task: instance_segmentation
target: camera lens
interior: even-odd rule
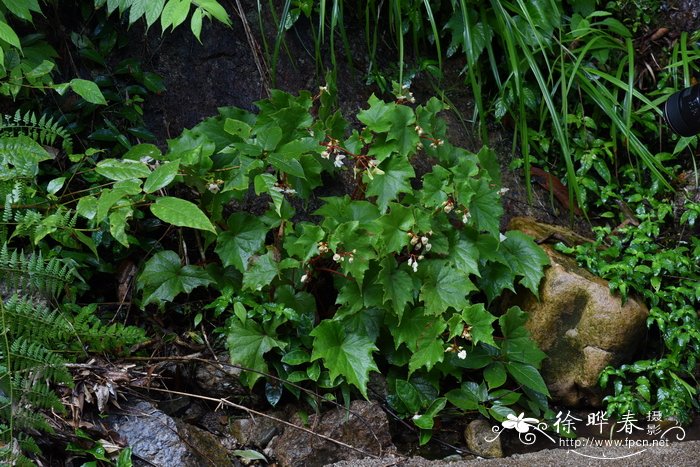
[[[667,122],[673,131],[682,136],[689,137],[700,133],[700,85],[696,85],[684,89],[673,94],[667,101],[664,107],[664,115]]]

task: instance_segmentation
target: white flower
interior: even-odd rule
[[[324,254],[324,253],[328,252],[328,247],[326,242],[319,242],[318,245],[318,249],[320,254]]]
[[[425,252],[429,252],[431,250],[432,246],[432,244],[430,243],[426,243],[425,246]]]
[[[332,259],[337,262],[339,262],[341,260],[341,256],[337,253],[334,254]]]
[[[349,256],[348,258],[348,262],[351,263],[355,260],[354,259],[353,256]]]
[[[301,283],[305,283],[307,282],[309,278],[307,274],[304,274],[301,278],[301,280],[300,278]]]
[[[421,241],[423,244],[427,244],[429,240],[428,237],[424,236],[421,237]]]
[[[210,183],[207,188],[209,191],[215,194],[219,192],[220,190],[220,188],[218,184],[216,183]]]
[[[415,274],[416,271],[417,273],[418,266],[418,262],[416,261],[414,261],[412,267],[412,268]]]
[[[320,86],[319,89],[319,93],[323,94],[324,93],[328,92],[328,87],[326,86]]]
[[[410,266],[412,266],[414,259],[413,261],[413,257],[409,257],[407,264]]]
[[[338,168],[342,167],[343,165],[343,158],[344,160],[346,156],[342,154],[340,154],[336,156],[336,158],[334,162],[334,166]]]
[[[526,433],[529,431],[530,427],[534,427],[540,421],[534,418],[528,418],[524,417],[524,413],[522,413],[516,417],[516,416],[512,414],[508,414],[506,419],[509,419],[502,422],[502,426],[507,429],[511,429],[515,428],[519,433]]]
[[[507,238],[503,233],[499,233],[499,241],[502,242],[506,240]]]
[[[467,350],[461,349],[457,354],[458,358],[463,360],[466,359],[467,354],[466,351]]]
[[[321,154],[321,157],[324,159],[329,159],[330,155],[330,152],[328,150],[324,150]]]
[[[462,223],[466,225],[471,217],[471,213],[468,211],[464,213],[462,217]]]
[[[416,245],[418,243],[419,239],[419,237],[415,236],[413,236],[410,241],[411,246],[412,245]]]
[[[497,191],[499,196],[501,196],[508,192],[510,188],[504,187]]]

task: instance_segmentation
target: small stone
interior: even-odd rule
[[[464,432],[465,439],[469,450],[476,455],[487,458],[502,458],[503,454],[500,437],[496,437],[490,424],[485,419],[476,419],[469,423]],[[492,443],[486,440],[496,438]]]

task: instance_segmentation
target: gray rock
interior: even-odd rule
[[[255,447],[264,449],[273,437],[284,431],[284,425],[271,419],[264,417],[250,417],[237,419],[230,421],[229,433],[236,441],[239,446],[250,447]],[[286,419],[285,415],[281,413],[270,413],[269,415],[282,419]]]
[[[469,423],[464,432],[464,436],[469,450],[473,453],[478,456],[489,458],[502,458],[503,454],[500,437],[494,435],[491,424],[483,419],[476,419]],[[487,439],[491,440],[495,437],[495,440],[489,442]]]
[[[219,397],[244,396],[250,393],[245,386],[242,385],[240,381],[242,370],[229,364],[230,358],[226,352],[218,355],[219,363],[212,362],[208,364],[202,363],[198,363],[195,371],[195,378],[198,385],[208,397]]]
[[[392,453],[396,450],[392,444],[386,415],[378,404],[366,401],[352,401],[349,412],[340,407],[325,413],[318,419],[317,415],[309,417],[307,427],[313,431],[354,447],[364,452],[359,452],[322,439],[311,434],[287,426],[283,434],[273,439],[269,444],[265,452],[278,460],[281,466],[296,467],[309,467],[320,466],[337,461],[361,459],[369,454],[378,456]],[[296,416],[291,420],[295,425],[304,426],[300,418]]]
[[[533,339],[549,357],[542,362],[542,375],[554,399],[568,407],[587,406],[597,407],[601,406],[603,394],[597,383],[601,371],[608,365],[617,366],[630,360],[645,336],[648,308],[631,294],[623,305],[619,296],[610,293],[608,282],[579,267],[573,259],[553,250],[549,245],[540,245],[550,258],[551,266],[547,268],[540,289],[539,299],[528,292],[519,293],[509,305],[518,305],[530,315],[526,326]],[[510,226],[537,237],[545,226],[520,218],[512,221]],[[563,236],[562,227],[553,227],[558,237]]]
[[[214,435],[198,428],[175,420],[159,410],[149,402],[143,401],[135,401],[123,405],[124,414],[110,415],[107,419],[107,423],[125,440],[132,449],[135,457],[155,466],[180,467],[193,467],[208,466],[217,467],[231,465],[227,452]]]

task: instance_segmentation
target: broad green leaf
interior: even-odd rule
[[[65,182],[66,178],[67,177],[59,177],[54,179],[53,179],[48,183],[47,188],[47,193],[52,194],[56,194],[63,186]]]
[[[111,159],[106,159],[99,162],[96,166],[95,171],[99,174],[111,180],[120,181],[129,180],[148,177],[151,173],[149,167],[144,163],[139,161],[127,159],[123,160]]]
[[[390,319],[387,324],[391,333],[394,338],[395,349],[398,349],[401,344],[405,343],[407,347],[411,352],[415,352],[418,347],[418,340],[424,337],[426,332],[429,330],[431,324],[435,321],[434,317],[425,315],[423,307],[416,307],[404,316],[402,320],[398,323],[398,318]]]
[[[159,197],[156,201],[150,208],[152,213],[157,217],[163,221],[179,227],[186,227],[209,231],[216,234],[216,230],[208,218],[195,204],[183,199],[172,197]]]
[[[406,207],[396,203],[389,203],[390,211],[379,219],[383,229],[382,235],[385,247],[387,253],[399,252],[409,244],[410,238],[407,233],[413,226],[415,222],[413,211],[410,207]]]
[[[458,270],[467,275],[474,274],[478,276],[480,275],[478,261],[480,257],[478,248],[476,242],[463,232],[461,231],[456,234],[456,240],[452,246],[450,254],[450,257],[454,265]]]
[[[249,462],[255,460],[260,460],[266,463],[268,462],[266,457],[262,454],[254,450],[249,449],[245,450],[233,450],[232,452],[235,456],[239,457],[247,463],[251,463]]]
[[[365,173],[363,178],[367,185],[366,197],[377,196],[377,205],[382,214],[386,212],[390,201],[395,201],[400,193],[411,193],[413,190],[410,184],[410,179],[415,176],[415,172],[413,168],[406,158],[393,157],[379,166],[385,173],[374,175],[370,181]]]
[[[421,401],[420,394],[410,382],[402,379],[397,379],[395,382],[395,386],[396,394],[409,412],[412,413],[418,413],[422,406]]]
[[[464,309],[462,316],[464,323],[469,326],[469,331],[473,344],[484,342],[496,347],[493,337],[494,330],[492,324],[497,318],[487,311],[483,304],[474,304]]]
[[[192,265],[182,266],[179,256],[173,251],[168,250],[156,253],[146,264],[143,271],[138,278],[138,287],[144,291],[144,307],[150,303],[155,303],[162,307],[165,302],[171,302],[179,293],[190,293],[194,288],[211,284],[213,281],[205,269]]]
[[[395,141],[397,151],[400,156],[406,157],[414,150],[419,141],[419,137],[415,128],[415,116],[413,110],[407,106],[397,105],[387,114],[392,123],[386,139],[386,142]]]
[[[102,93],[97,85],[92,81],[77,78],[73,78],[69,83],[72,90],[77,94],[88,102],[100,105],[106,105],[107,103]]]
[[[370,105],[369,109],[360,111],[357,115],[358,120],[368,127],[368,129],[376,133],[380,133],[388,131],[391,127],[392,123],[389,117],[389,112],[397,105],[393,103],[388,104],[380,100],[373,94],[368,101]]]
[[[515,292],[514,285],[515,275],[507,265],[495,262],[487,262],[481,269],[481,276],[477,282],[480,288],[486,295],[488,302],[491,303],[493,299],[499,296],[503,290],[507,289]]]
[[[196,8],[192,15],[190,24],[191,30],[196,39],[201,43],[201,39],[202,19],[202,8]]]
[[[505,383],[507,378],[507,374],[503,362],[494,362],[488,366],[484,370],[484,379],[488,385],[490,390],[501,386]]]
[[[264,357],[266,353],[275,348],[284,349],[285,343],[277,339],[277,335],[269,335],[262,329],[258,323],[251,319],[246,320],[245,324],[241,323],[238,319],[232,318],[226,328],[227,344],[232,363],[262,373],[268,373],[268,367]],[[255,383],[261,376],[259,373],[249,372],[247,378],[248,385],[252,389]]]
[[[318,248],[318,244],[325,236],[323,229],[316,225],[306,222],[295,225],[295,232],[286,234],[283,245],[288,255],[298,258],[304,262],[308,261],[310,258],[319,254]]]
[[[505,259],[505,262],[515,274],[522,276],[519,282],[530,290],[533,294],[538,295],[539,284],[544,275],[543,267],[550,264],[548,255],[527,235],[518,231],[510,231],[506,233],[506,238],[501,244],[500,249]]]
[[[506,362],[506,367],[509,374],[513,376],[516,381],[520,384],[545,395],[549,395],[547,387],[538,370],[534,366],[518,362]]]
[[[465,296],[476,289],[474,285],[465,274],[448,265],[442,261],[424,261],[427,263],[426,272],[423,276],[423,285],[420,292],[420,299],[425,303],[426,314],[438,316],[451,307],[457,310],[463,309],[468,303]]]
[[[418,417],[415,417],[412,419],[415,425],[420,428],[425,430],[429,430],[433,428],[434,424],[434,420],[437,414],[443,410],[447,402],[447,398],[441,397],[432,402],[428,408],[425,413]]]
[[[268,286],[279,273],[279,267],[278,262],[274,259],[272,251],[268,251],[265,255],[250,258],[251,265],[244,274],[243,283],[243,288],[255,291],[261,291],[263,287]]]
[[[218,235],[215,251],[221,259],[225,266],[233,266],[241,272],[245,272],[248,268],[248,261],[251,256],[259,252],[263,246],[268,229],[260,220],[246,213],[238,212],[231,215],[228,220],[228,230]]]
[[[428,328],[422,330],[421,336],[417,341],[416,346],[417,350],[412,354],[409,363],[409,375],[417,370],[424,367],[427,371],[431,371],[434,365],[443,361],[445,356],[445,346],[443,341],[441,335],[447,326],[444,320],[438,319],[432,321]]]
[[[37,1],[38,0],[1,0],[5,7],[17,17],[30,22],[32,21],[32,17],[31,12],[35,12],[40,13],[41,9]]]
[[[0,20],[0,40],[1,40],[16,48],[21,50],[21,44],[19,39],[17,35],[13,29],[4,21]]]
[[[238,137],[242,139],[242,140],[246,140],[250,137],[252,129],[248,124],[240,120],[233,119],[231,118],[227,118],[224,123],[224,128],[225,132]]]
[[[378,349],[370,339],[358,333],[347,334],[341,323],[331,320],[324,320],[310,333],[315,338],[313,344],[312,361],[320,358],[330,373],[330,378],[334,379],[340,376],[345,377],[348,382],[356,386],[363,396],[367,399],[367,385],[370,371],[379,371],[371,354]]]
[[[145,17],[147,25],[147,29],[151,27],[160,16],[164,6],[166,0],[147,0],[145,6]]]
[[[469,207],[470,218],[469,225],[473,226],[480,231],[485,231],[494,236],[499,236],[499,231],[500,217],[502,216],[503,210],[498,190],[490,186],[487,180],[482,178],[477,180],[475,179],[470,180],[469,184],[474,193],[469,203]]]
[[[179,160],[173,161],[162,164],[149,174],[144,184],[144,193],[152,193],[165,187],[173,181],[177,175],[179,168]]]
[[[109,220],[110,234],[120,243],[125,247],[129,247],[128,236],[127,238],[126,229],[128,220],[133,214],[133,209],[128,205],[112,210],[109,214]]]
[[[391,306],[400,324],[406,305],[413,302],[414,289],[413,280],[407,271],[398,268],[395,261],[391,256],[386,256],[381,264],[381,271],[377,279],[379,283],[383,285],[384,292],[383,295],[383,303],[385,304],[391,300]]]
[[[189,12],[191,3],[190,0],[169,0],[161,12],[161,26],[164,33],[167,28],[172,26],[173,30],[185,21]]]
[[[203,9],[214,18],[220,22],[228,26],[231,26],[231,21],[229,16],[226,11],[223,7],[218,1],[214,0],[198,0],[197,3]]]

